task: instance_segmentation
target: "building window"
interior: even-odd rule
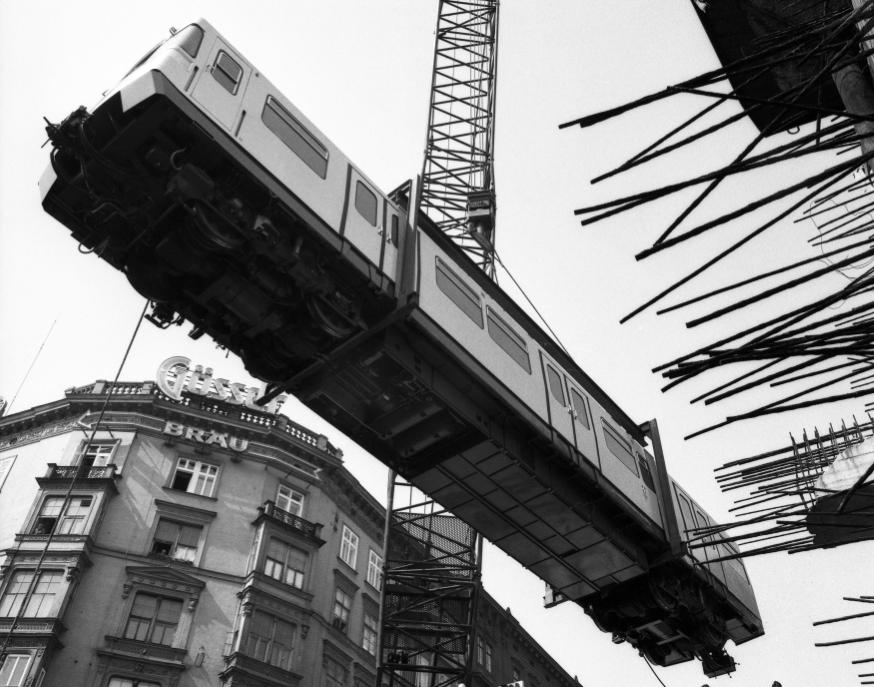
[[[60,518],[60,525],[57,530],[56,534],[80,534],[84,531],[86,522],[93,500],[91,496],[76,496],[71,498],[65,513],[60,517],[66,497],[47,497],[42,504],[32,531],[33,534],[49,534],[54,532]]]
[[[483,665],[485,660],[484,655],[484,644],[482,638],[478,637],[476,641],[477,661],[478,665]]]
[[[248,656],[285,670],[290,670],[293,651],[295,625],[255,609],[249,632],[246,652]]]
[[[375,656],[377,651],[378,625],[377,618],[369,613],[365,612],[364,617],[363,642],[362,645],[367,652]]]
[[[348,669],[336,660],[329,656],[323,656],[323,664],[324,672],[327,679],[327,683],[329,687],[346,687],[348,680]]]
[[[269,538],[264,567],[264,573],[269,576],[299,589],[303,588],[303,583],[307,557],[306,553],[275,538]]]
[[[30,660],[30,655],[26,654],[9,654],[3,657],[2,667],[0,667],[0,686],[5,687],[22,687],[25,683],[25,678],[27,674]]]
[[[158,523],[152,544],[151,553],[161,557],[167,557],[179,561],[193,563],[197,552],[200,536],[203,528],[199,526],[184,524],[162,519]]]
[[[335,592],[335,601],[333,611],[332,625],[336,628],[345,633],[347,629],[348,625],[349,616],[351,608],[352,597],[346,592],[338,587]]]
[[[513,682],[519,682],[521,679],[521,673],[519,669],[515,666],[512,669],[512,678]]]
[[[288,487],[280,485],[278,491],[276,502],[277,507],[295,516],[302,517],[303,515],[304,495],[295,491]]]
[[[130,613],[123,638],[171,646],[179,620],[183,604],[182,600],[177,598],[171,598],[145,593],[137,593]]]
[[[492,648],[491,644],[487,643],[485,645],[485,670],[490,673],[492,669]]]
[[[383,573],[383,559],[375,551],[370,550],[369,555],[367,575],[366,581],[377,590],[381,590]]]
[[[0,488],[1,490],[9,473],[17,456],[14,455],[0,458]]]
[[[63,571],[41,571],[33,592],[23,612],[23,617],[46,617],[50,616],[55,605],[56,597],[63,582]],[[15,572],[0,602],[0,617],[12,617],[18,615],[25,597],[35,575],[35,571],[25,570],[20,570]]]
[[[171,484],[172,489],[209,497],[213,496],[219,468],[217,466],[185,458],[180,458]]]
[[[352,568],[356,567],[359,538],[350,528],[344,525],[343,529],[340,553],[340,558]]]
[[[107,687],[162,687],[159,683],[132,678],[120,677],[114,676],[116,677],[112,677]]]
[[[87,467],[98,467],[108,465],[111,461],[118,442],[113,441],[108,443],[101,443],[95,442],[83,444],[80,454],[79,463]]]

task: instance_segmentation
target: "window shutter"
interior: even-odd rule
[[[160,520],[155,535],[155,539],[160,541],[171,542],[175,541],[178,525],[174,523],[164,520]]]
[[[306,563],[307,556],[305,552],[295,548],[289,548],[289,555],[287,561],[288,566],[299,571],[304,571]]]
[[[178,544],[184,546],[197,548],[202,528],[197,526],[179,525],[180,529]]]
[[[285,555],[288,547],[280,541],[271,537],[268,543],[267,556],[275,560],[285,562]]]

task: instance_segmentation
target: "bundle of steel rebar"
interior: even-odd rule
[[[717,287],[702,287],[697,294],[661,308],[661,315],[743,289],[744,296],[687,321],[686,327],[696,327],[740,311],[759,318],[752,306],[792,292],[798,300],[779,314],[751,322],[731,335],[654,368],[668,380],[665,390],[729,364],[746,363],[747,371],[693,399],[711,404],[747,391],[794,383],[798,390],[693,433],[689,437],[749,418],[874,394],[874,106],[874,85],[869,67],[874,60],[874,0],[834,0],[793,1],[750,0],[742,11],[761,10],[772,31],[755,35],[744,48],[745,56],[724,66],[625,105],[562,124],[562,128],[577,125],[584,128],[672,96],[693,94],[712,101],[622,164],[592,180],[595,184],[716,136],[747,116],[761,129],[730,162],[707,173],[576,210],[585,226],[690,189],[700,190],[651,245],[636,255],[639,261],[735,222],[755,220],[753,228],[624,317],[624,322],[661,301],[703,274],[768,231],[789,222],[812,222],[817,230],[808,241],[817,253]],[[786,170],[805,157],[815,168],[799,180],[786,173],[784,181],[752,198],[719,196],[726,179],[761,169]],[[708,203],[720,208],[715,218],[689,226],[692,212]],[[733,110],[715,123],[704,125],[725,102],[741,101],[742,111]],[[715,47],[727,50],[711,25],[708,29]],[[792,138],[778,140],[771,137],[803,126]],[[817,295],[811,299],[809,286],[817,279]],[[766,278],[770,285],[749,295]],[[707,28],[706,13],[699,12]]]

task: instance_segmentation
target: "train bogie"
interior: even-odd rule
[[[124,272],[135,289],[156,304],[150,319],[161,327],[186,320],[194,324],[193,337],[206,334],[239,355],[253,375],[287,390],[468,523],[563,595],[582,605],[600,627],[629,642],[661,666],[701,657],[710,676],[729,672],[734,665],[721,647],[729,637],[739,643],[762,633],[752,589],[740,562],[717,562],[727,545],[714,541],[701,549],[689,548],[689,530],[712,522],[668,477],[659,449],[655,458],[645,449],[646,433],[493,282],[417,209],[415,185],[390,197],[381,191],[214,29],[201,20],[154,50],[90,113],[80,109],[49,131],[55,150],[41,185],[45,209],[71,229],[75,239]]]

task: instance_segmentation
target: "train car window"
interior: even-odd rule
[[[367,220],[372,226],[376,226],[377,222],[377,207],[378,207],[376,195],[362,182],[358,181],[356,186],[355,203],[355,207],[359,214]]]
[[[438,256],[436,262],[436,281],[438,288],[442,291],[476,324],[483,329],[483,319],[481,301],[478,295],[447,266]]]
[[[157,49],[163,45],[165,41],[161,41],[145,54],[132,68],[126,73],[124,79],[128,76],[143,64],[155,53]]]
[[[616,457],[631,471],[637,476],[639,476],[637,465],[627,441],[613,428],[602,418],[602,425],[607,446],[611,453]]]
[[[587,405],[583,396],[571,387],[570,393],[572,404],[577,414],[576,418],[586,429],[590,429],[590,425],[587,412]]]
[[[391,232],[390,237],[393,244],[397,246],[399,237],[399,220],[397,215],[392,215],[391,220]]]
[[[685,527],[684,528],[687,533],[696,527],[692,512],[691,505],[687,497],[681,493],[677,492],[677,496],[678,496]]]
[[[526,342],[487,305],[487,318],[489,335],[517,364],[530,374],[531,370],[530,361]]]
[[[553,396],[564,408],[566,406],[560,375],[549,365],[546,366],[550,389]]]
[[[737,559],[730,559],[723,562],[734,570],[745,582],[749,583],[749,579],[746,573],[745,567],[741,561]]]
[[[212,70],[212,74],[216,81],[232,95],[236,94],[243,75],[243,71],[239,64],[224,51],[220,51],[216,59],[215,64]]]
[[[204,37],[204,33],[202,29],[196,25],[192,24],[175,34],[172,38],[167,41],[167,46],[178,46],[187,53],[190,57],[195,58],[199,50]]]
[[[326,178],[329,154],[327,148],[322,144],[289,112],[272,96],[268,96],[262,114],[262,121],[268,129],[272,132],[311,169],[323,179]]]
[[[645,458],[642,454],[638,453],[637,456],[641,476],[646,486],[653,491],[655,491],[655,486],[649,465]]]

